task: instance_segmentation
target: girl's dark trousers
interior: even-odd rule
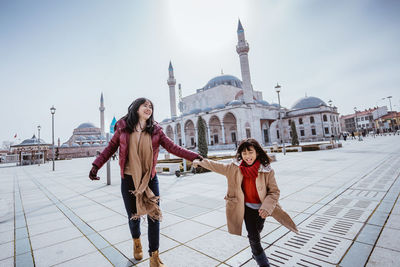
[[[265,219],[260,218],[258,210],[250,208],[246,206],[245,207],[245,212],[244,219],[246,228],[248,233],[248,237],[253,255],[257,256],[264,252],[264,251],[261,245],[261,241],[260,234],[263,228],[265,220]]]
[[[140,219],[136,220],[130,220],[132,214],[136,214],[136,197],[132,193],[128,192],[135,189],[132,177],[129,175],[125,175],[123,180],[121,178],[121,191],[123,199],[127,213],[129,221],[129,226],[132,238],[139,238],[141,234],[140,229]],[[160,223],[159,221],[155,221],[147,217],[148,221],[148,231],[149,251],[150,253],[155,251],[159,249]],[[159,184],[157,174],[149,181],[149,187],[156,196],[159,196]]]

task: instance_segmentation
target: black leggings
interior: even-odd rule
[[[131,216],[137,212],[136,207],[136,197],[132,193],[128,192],[135,189],[132,177],[129,175],[125,175],[123,179],[121,179],[121,191],[123,199],[127,213],[129,222],[129,226],[132,238],[139,238],[141,234],[140,229],[140,219],[134,220],[130,220]],[[160,223],[159,221],[156,221],[148,217],[148,231],[149,251],[150,253],[155,251],[159,249]],[[153,192],[157,196],[159,196],[159,184],[157,174],[149,181],[149,187]]]

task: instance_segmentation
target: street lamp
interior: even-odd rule
[[[50,109],[52,116],[52,159],[53,163],[52,166],[52,170],[55,171],[55,160],[54,156],[55,158],[54,147],[54,116],[56,109],[56,107],[55,109],[53,105]]]
[[[358,134],[358,140],[361,141],[361,137],[359,132],[358,131],[357,113],[357,109],[358,108],[354,107],[355,115],[355,125],[356,131]]]
[[[280,95],[281,86],[277,83],[277,86],[276,84],[275,89],[278,95],[279,112],[279,120],[281,133],[280,136],[281,142],[283,145],[283,153],[285,156],[286,152],[285,143],[283,141],[283,130],[282,125],[281,112]]]
[[[39,161],[38,162],[38,166],[40,166],[40,132],[41,126],[39,125],[37,126],[38,132],[38,157]]]
[[[389,99],[390,108],[391,112],[391,116],[393,116],[393,113],[391,101],[392,96],[388,96],[385,98]],[[391,126],[391,131],[393,131],[393,126],[394,122],[393,124],[393,120],[394,119],[390,118]]]
[[[332,109],[333,111],[332,106],[333,101],[331,99],[329,100],[328,101],[330,107],[331,115],[330,113],[331,125],[331,135],[332,133],[333,135],[334,131],[336,135],[336,129],[334,126],[333,120]],[[335,128],[335,131],[333,130]]]

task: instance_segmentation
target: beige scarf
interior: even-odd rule
[[[132,215],[131,219],[138,219],[146,214],[153,220],[162,220],[162,214],[158,205],[159,197],[154,195],[154,194],[148,185],[151,177],[153,157],[152,140],[150,134],[143,132],[132,132],[130,135],[128,162],[135,188],[135,190],[129,191],[136,196],[136,203],[137,213]]]

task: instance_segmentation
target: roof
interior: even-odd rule
[[[238,27],[237,32],[243,32],[244,30],[240,20],[240,18],[238,22]]]
[[[396,118],[400,118],[400,112],[393,111],[395,112],[389,112],[388,114],[381,117],[379,118],[384,119],[389,119]]]
[[[373,113],[371,112],[373,112],[379,108],[370,108],[367,110],[361,111],[357,111],[357,113],[348,114],[349,115],[344,115],[340,116],[340,119],[345,119],[354,118],[356,115],[357,114],[357,116],[363,116],[368,115]]]
[[[319,98],[310,96],[311,97],[307,97],[301,98],[294,103],[291,108],[292,110],[309,108],[313,108],[321,106],[327,106],[325,102]]]
[[[211,79],[203,88],[203,90],[207,90],[217,86],[220,85],[230,85],[239,88],[243,88],[242,85],[242,81],[238,78],[234,76],[230,75],[221,75]]]
[[[23,140],[20,144],[14,145],[10,146],[12,147],[23,146],[42,145],[49,145],[42,139],[38,140],[34,134],[32,137],[33,138]]]
[[[78,126],[77,129],[88,128],[97,128],[93,123],[87,122],[85,123],[83,123]]]

